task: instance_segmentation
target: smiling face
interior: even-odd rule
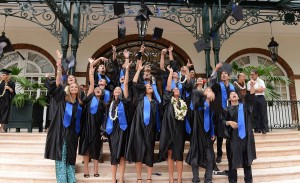
[[[178,73],[177,72],[173,72],[172,78],[174,79],[178,79]]]
[[[245,83],[246,75],[243,73],[239,73],[238,78],[238,82],[241,83]]]
[[[113,92],[114,97],[116,98],[120,96],[121,96],[122,92],[122,89],[120,87],[116,87]]]
[[[195,71],[194,70],[190,70],[189,75],[190,73],[190,78],[195,78]]]
[[[76,83],[76,81],[75,76],[71,75],[69,75],[67,79],[67,84],[70,85]]]
[[[7,80],[9,76],[8,74],[2,74],[4,73],[0,74],[0,79],[3,80]]]
[[[96,87],[95,89],[94,87],[94,93],[96,97],[98,97],[102,96],[102,89],[101,91],[100,87]]]
[[[228,81],[230,78],[227,72],[223,71],[221,73],[221,80],[224,81]]]
[[[196,84],[197,85],[201,85],[202,87],[203,83],[203,78],[199,77],[198,79],[197,77]]]
[[[186,73],[185,67],[183,65],[180,70],[181,74],[181,75],[185,75]]]
[[[176,86],[173,90],[172,88],[173,94],[173,96],[177,98],[181,97],[180,96],[180,91]]]
[[[147,84],[145,85],[146,89],[146,94],[152,94],[153,93],[153,89],[151,85],[149,84]]]
[[[79,86],[75,83],[74,83],[69,86],[69,90],[70,94],[77,94],[79,90]]]

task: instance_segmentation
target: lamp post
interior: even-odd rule
[[[274,63],[277,62],[278,56],[278,48],[279,44],[274,40],[274,37],[271,37],[271,40],[269,44],[268,43],[268,48],[270,52],[272,60]]]

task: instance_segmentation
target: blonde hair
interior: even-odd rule
[[[74,102],[71,96],[70,91],[70,86],[66,86],[65,89],[66,93],[65,98],[66,101],[70,103],[74,103]],[[82,105],[82,99],[81,101],[80,94],[79,85],[77,83],[73,83],[77,85],[78,89],[78,93],[76,94],[76,98],[80,105],[81,103]]]

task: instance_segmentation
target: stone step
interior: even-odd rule
[[[273,168],[267,169],[252,169],[254,181],[252,182],[267,182],[276,180],[280,182],[288,180],[299,180],[300,172],[300,166],[296,166],[294,167]],[[18,172],[18,173],[10,171],[0,171],[0,181],[4,182],[17,183],[54,183],[56,182],[54,173],[44,172],[34,172],[30,171]],[[78,183],[94,183],[98,182],[105,183],[111,183],[111,171],[101,172],[100,170],[100,177],[96,178],[92,176],[89,178],[84,178],[82,173],[77,173],[76,178]],[[162,172],[160,176],[152,176],[152,182],[159,183],[165,183],[169,182],[169,176],[167,172]],[[125,173],[125,179],[126,183],[136,183],[136,173]],[[228,182],[227,177],[228,176],[214,175],[213,180],[214,183],[221,183]],[[183,183],[191,183],[192,172],[183,172]],[[238,182],[243,182],[243,169],[238,169]],[[202,180],[204,176],[203,171],[201,168],[200,173],[200,177]],[[142,173],[142,177],[146,180],[146,173]],[[174,173],[174,178],[177,179],[177,173]]]
[[[54,172],[55,170],[54,165],[54,161],[45,159],[12,159],[14,160],[8,159],[0,158],[0,171],[9,171],[7,170],[16,171],[22,171],[45,172]],[[255,160],[252,166],[253,169],[261,169],[281,167],[296,166],[300,166],[300,155],[296,156],[288,156],[276,157],[262,158]],[[156,163],[154,165],[154,172],[167,172],[167,163],[165,160],[164,162]],[[84,172],[84,167],[82,163],[82,156],[78,156],[76,163],[76,172],[81,173],[79,172]],[[135,173],[135,167],[134,163],[127,163],[126,168],[126,173]],[[106,161],[99,164],[99,170],[104,169],[111,169],[110,161]],[[223,159],[223,160],[218,166],[219,169],[222,170],[228,169],[228,164],[227,159]],[[184,163],[183,168],[183,172],[188,172],[192,170],[188,164]],[[93,162],[89,162],[89,171],[93,173],[94,164]],[[143,170],[146,171],[146,167],[144,167]]]

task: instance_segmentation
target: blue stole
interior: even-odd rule
[[[243,105],[244,104],[240,103],[238,109],[238,133],[240,138],[243,139],[245,138],[246,134],[245,126],[244,111]]]
[[[98,109],[99,102],[97,98],[94,96],[93,95],[92,101],[90,105],[90,112],[92,115],[96,114],[96,113]]]
[[[127,127],[127,123],[124,107],[123,102],[122,104],[121,100],[117,107],[118,119],[120,127],[123,131],[125,131]],[[113,122],[109,115],[109,113],[107,117],[106,127],[106,131],[109,135],[113,130]],[[115,101],[114,101],[110,104],[112,105]]]
[[[72,104],[68,102],[66,102],[65,112],[64,115],[63,124],[65,128],[68,128],[70,126],[72,117],[73,109],[73,104]],[[80,129],[80,123],[82,111],[82,108],[78,102],[78,105],[76,115],[76,119],[75,130],[77,134],[79,133]]]
[[[122,91],[124,91],[124,83],[122,83],[121,86]]]
[[[207,102],[206,100],[204,103],[205,108],[204,106],[204,128],[205,132],[208,132],[210,128],[210,120],[211,122],[210,117],[210,108],[208,103]]]
[[[188,117],[186,115],[185,120],[185,128],[187,133],[190,134],[191,134],[191,127],[189,123]]]
[[[105,75],[106,82],[107,84],[110,83],[110,79]],[[98,75],[98,80],[99,80],[103,79],[100,73],[96,74]]]
[[[190,110],[195,110],[193,104],[191,100],[190,105]],[[199,106],[197,109],[199,111],[203,110],[203,108]]]
[[[125,74],[124,69],[122,69],[120,70],[119,81],[121,77],[125,76]]]
[[[104,97],[104,102],[107,104],[110,100],[110,92],[107,90],[105,90]]]
[[[144,96],[144,108],[143,112],[144,116],[144,120],[143,120],[145,125],[147,126],[148,125],[150,121],[151,107],[150,101],[147,96]]]
[[[161,98],[158,92],[157,87],[155,82],[154,82],[150,85],[152,86],[155,97],[159,104],[160,102],[161,104]],[[144,84],[148,84],[148,82],[144,81]]]
[[[182,85],[178,79],[177,85],[179,86],[177,87],[180,91],[180,94],[182,94]],[[172,79],[171,89],[174,89],[176,86],[175,81]]]
[[[227,106],[227,99],[228,97],[225,85],[223,82],[220,82],[221,91],[222,101],[222,106],[224,110]],[[229,82],[230,91],[235,91],[235,90],[234,86],[230,83]]]

